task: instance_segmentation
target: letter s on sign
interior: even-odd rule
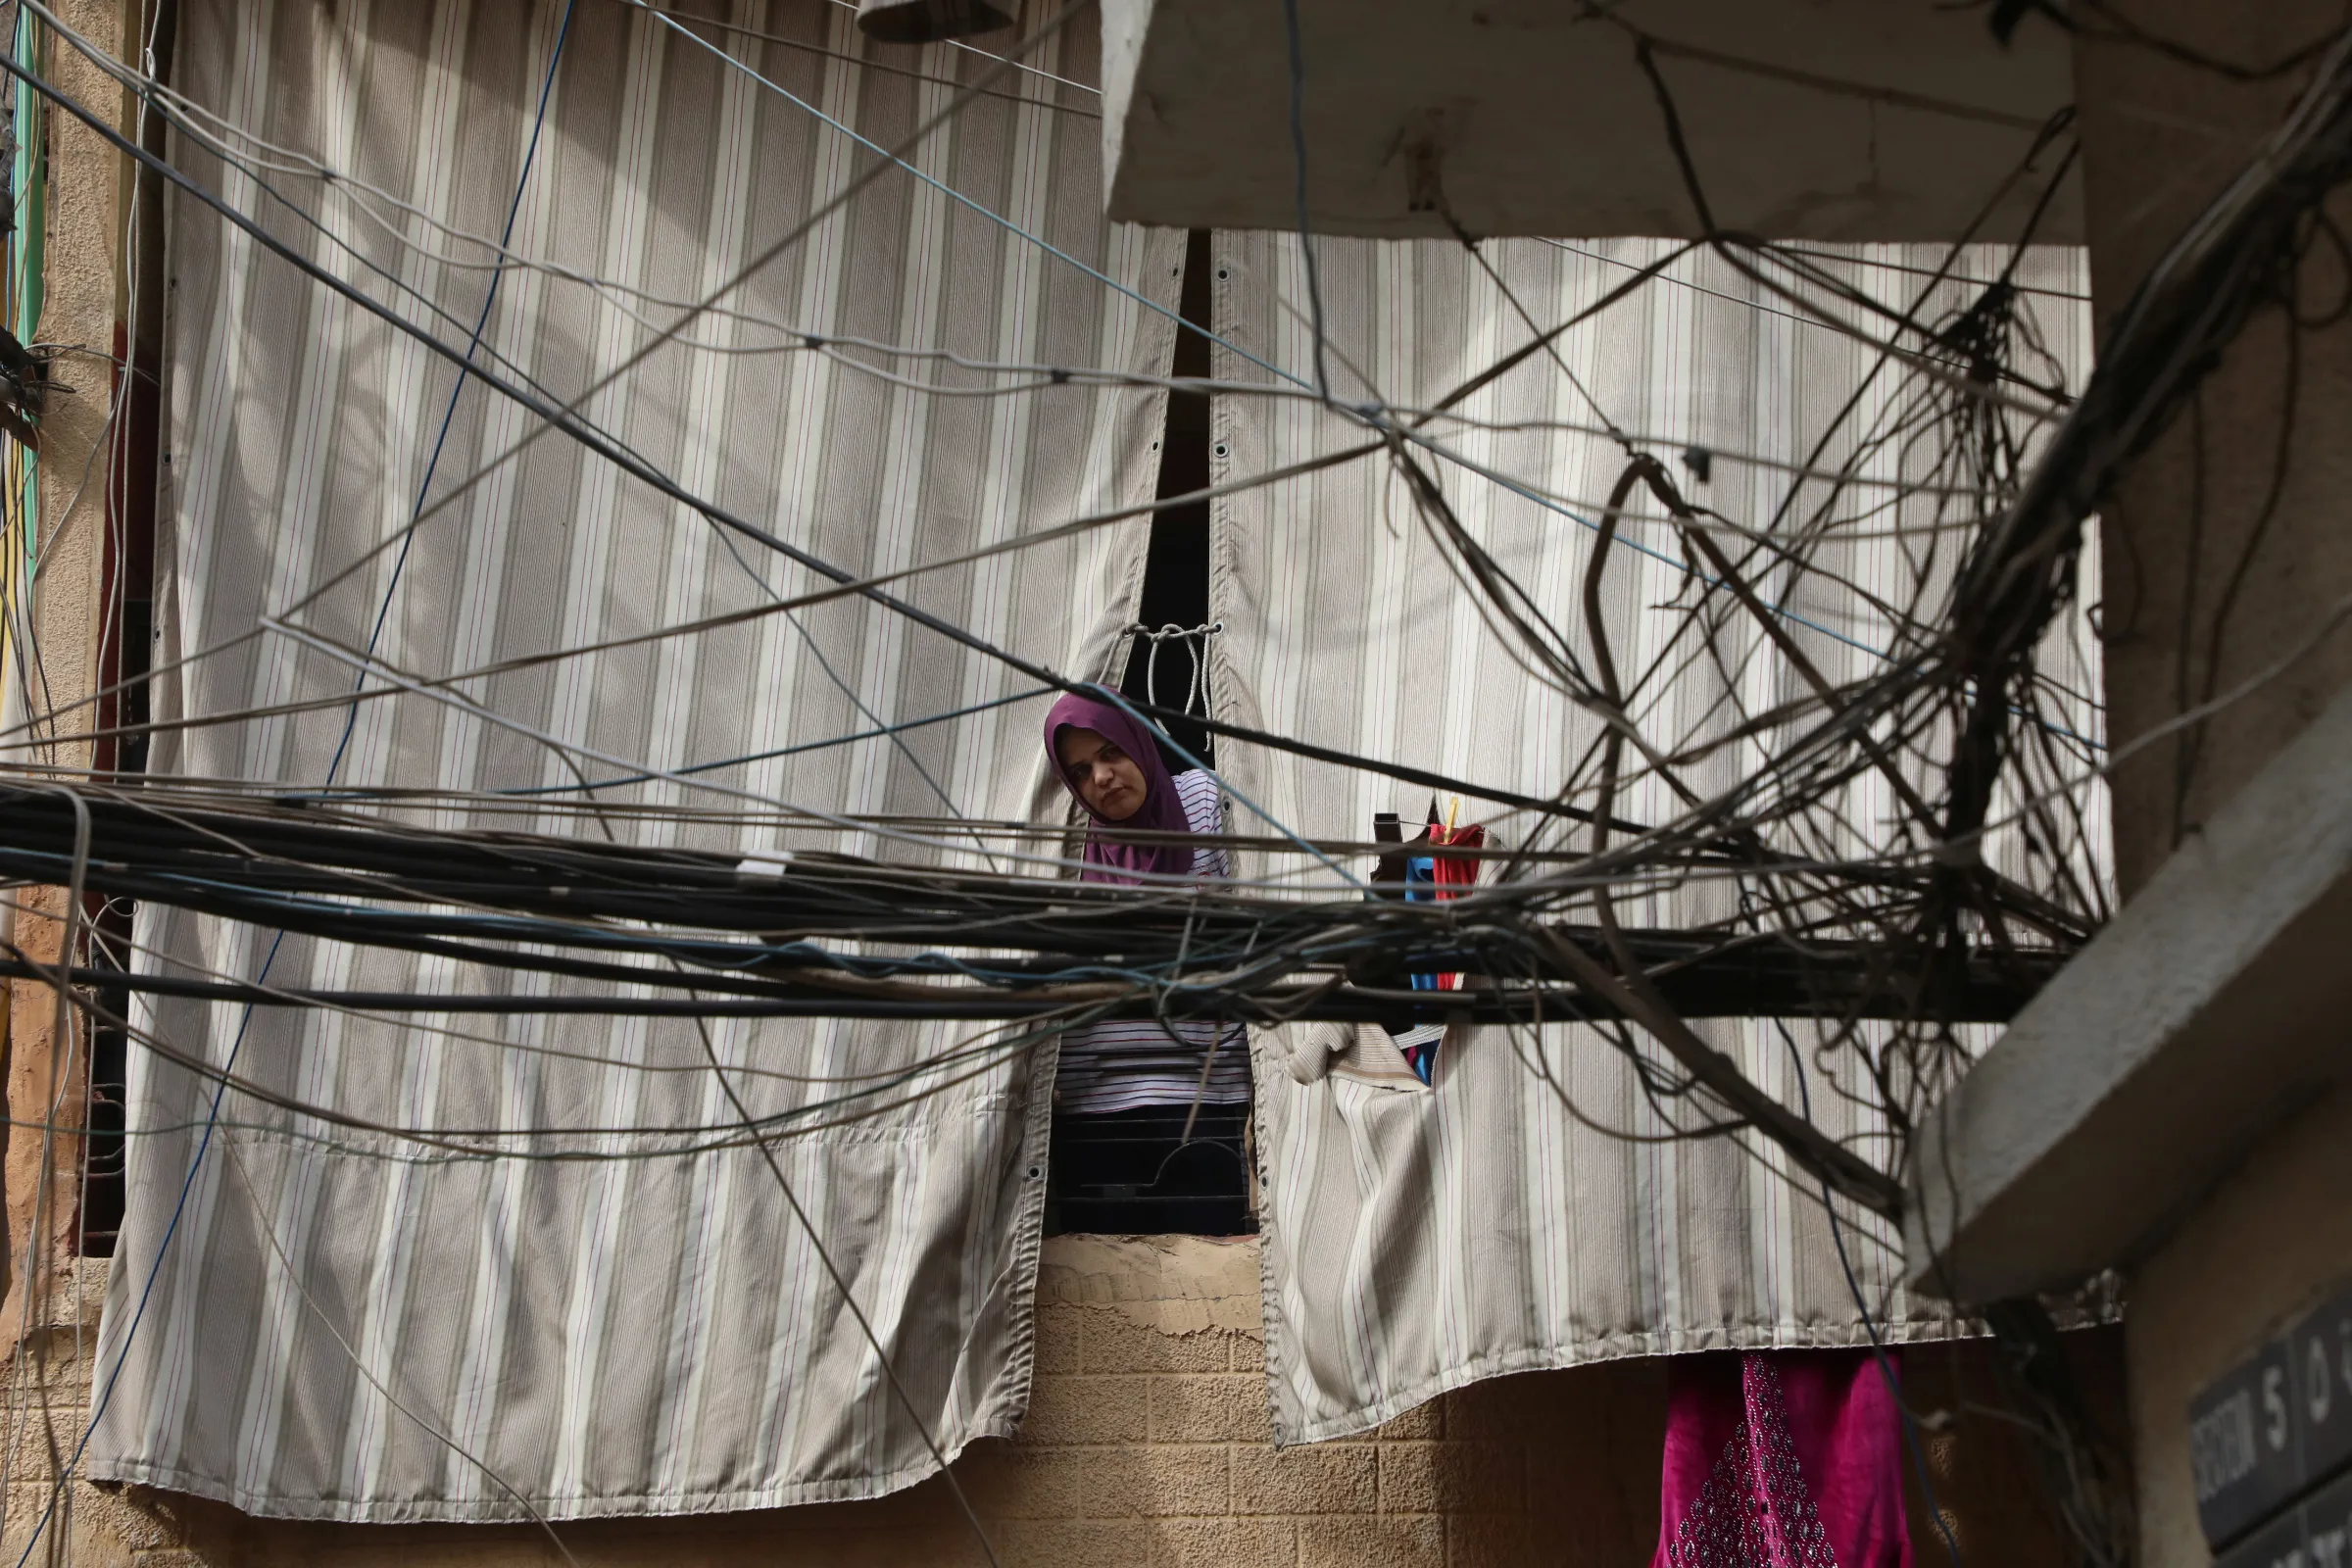
[[[2267,1418],[2265,1435],[2273,1450],[2284,1450],[2289,1433],[2287,1408],[2283,1388],[2285,1371],[2283,1367],[2274,1365],[2264,1368],[2262,1381],[2264,1412]]]

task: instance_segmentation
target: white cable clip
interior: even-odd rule
[[[745,880],[776,880],[784,876],[793,858],[792,852],[784,850],[756,852],[740,860],[735,867],[737,878]]]

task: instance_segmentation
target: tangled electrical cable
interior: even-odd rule
[[[1894,1218],[1908,1131],[1968,1064],[1987,1024],[2010,1017],[2110,913],[2096,784],[2107,767],[2082,604],[2083,519],[2192,393],[2214,355],[2314,246],[2344,243],[2317,204],[2352,172],[2352,77],[2342,45],[2296,53],[2319,76],[2272,146],[2160,263],[2110,331],[2088,384],[2053,344],[2042,314],[2082,303],[2064,277],[2027,274],[2029,242],[2073,164],[2064,116],[2035,138],[2009,180],[2038,193],[2015,247],[1955,244],[1937,268],[1890,266],[1717,230],[1650,39],[1635,40],[1705,237],[1658,251],[1564,320],[1523,301],[1494,243],[1455,233],[1527,339],[1440,397],[1391,404],[1347,361],[1303,232],[1313,374],[1220,338],[1260,379],[1210,380],[957,353],[762,315],[719,289],[683,301],[477,236],[189,100],[134,66],[92,55],[143,107],[234,175],[244,196],[200,182],[12,58],[8,73],[287,270],[527,416],[530,429],[358,557],[180,661],[187,666],[273,637],[338,662],[350,690],[154,719],[119,709],[78,734],[108,743],[372,705],[436,705],[557,757],[567,780],[503,791],[267,782],[75,766],[55,743],[64,720],[168,673],[160,668],[30,714],[2,735],[0,877],[456,964],[473,990],[284,987],[89,932],[88,964],[9,946],[0,974],[56,980],[95,1019],[88,989],[385,1016],[601,1014],[968,1020],[993,1026],[923,1061],[837,1081],[781,1115],[753,1115],[727,1076],[796,1067],[710,1060],[740,1115],[700,1125],[363,1126],[110,1013],[104,1020],[213,1087],[279,1114],[286,1136],[363,1135],[472,1158],[620,1159],[757,1146],[776,1131],[858,1119],[977,1073],[1071,1025],[1111,1017],[1478,1021],[1519,1031],[1565,1018],[1592,1024],[1632,1062],[1668,1137],[1763,1136],[1837,1201]],[[1266,833],[1222,837],[1266,869],[1212,888],[1170,877],[1124,889],[1080,883],[1058,824],[976,820],[934,779],[945,815],[830,811],[731,781],[748,763],[879,741],[1050,692],[1102,689],[925,604],[922,580],[1169,509],[1253,493],[1353,465],[1381,466],[1496,646],[1591,723],[1591,744],[1540,793],[1403,764],[1241,721],[1208,700],[1202,657],[1182,705],[1119,701],[1159,725],[1198,724],[1218,741],[1467,796],[1512,813],[1516,843],[1480,851],[1484,885],[1442,905],[1369,898],[1345,867],[1379,846],[1308,839],[1262,811]],[[1074,384],[1278,400],[1345,430],[1339,448],[1197,491],[1090,514],[956,555],[855,570],[760,522],[630,442],[595,399],[670,345],[688,352],[806,354],[913,396],[1016,400]],[[791,564],[821,586],[741,610],[431,671],[303,618],[547,434],[562,435],[737,551]],[[1021,691],[887,720],[757,753],[668,766],[499,711],[477,695],[493,678],[837,603],[856,603],[1022,677]],[[1864,345],[1869,365],[1803,451],[1708,451],[1622,425],[1560,351],[1575,330],[1670,282]],[[579,393],[559,393],[469,322],[347,236],[354,216],[419,259],[582,290],[649,335]],[[1813,1061],[1887,1128],[1869,1157],[1825,1135],[1688,1026],[1703,1017],[1814,1019]],[[1573,587],[1548,593],[1465,514],[1461,484],[1497,485],[1591,535]],[[1542,428],[1607,442],[1615,475],[1599,501],[1480,456],[1476,433]],[[1489,420],[1475,400],[1505,377],[1550,367],[1582,399],[1577,422]],[[1670,629],[1642,643],[1623,632],[1629,560],[1671,568]],[[927,175],[898,150],[858,137],[880,173],[905,169],[1108,289],[1126,286]],[[1716,461],[1769,476],[1778,490],[1754,514],[1695,499]],[[831,845],[759,857],[710,848],[755,828]],[[1718,918],[1662,925],[1652,914],[1693,889],[1721,905]],[[738,281],[803,240],[831,208],[810,214],[735,274]],[[1722,694],[1694,714],[1672,710],[1694,670]],[[701,22],[640,4],[650,23],[702,45]],[[1432,970],[1479,977],[1458,993],[1414,988]],[[992,76],[964,96],[1025,101]]]
[[[106,833],[89,876],[106,892],[287,930],[654,993],[624,1004],[595,995],[440,997],[445,1008],[633,1008],[858,1016],[1039,1017],[1075,1004],[1278,1019],[1434,1009],[1399,978],[1443,959],[1501,979],[1451,1010],[1497,1021],[1549,1005],[1557,1015],[1631,1017],[1675,1037],[1680,1016],[1804,1014],[1833,1022],[1830,1050],[1855,1048],[1864,1019],[1898,1024],[1869,1063],[1897,1137],[1966,1058],[1955,1028],[2007,1015],[2105,914],[2081,784],[2098,766],[2083,696],[2016,654],[2017,670],[1987,687],[1949,633],[1956,592],[2016,498],[2034,443],[2066,404],[2065,370],[2041,346],[2018,260],[1948,306],[1947,265],[1894,308],[1801,252],[1717,235],[1706,244],[1750,288],[1838,332],[1867,337],[1897,383],[1859,431],[1862,386],[1799,462],[1774,514],[1752,524],[1689,500],[1666,466],[1592,405],[1625,459],[1587,563],[1578,624],[1555,614],[1461,518],[1442,470],[1478,466],[1436,431],[1483,387],[1539,356],[1560,367],[1560,337],[1657,281],[1690,251],[1664,254],[1568,320],[1544,328],[1482,254],[1480,264],[1534,335],[1526,345],[1422,411],[1331,403],[1326,372],[1282,394],[1318,396],[1369,438],[1308,469],[1365,457],[1388,462],[1490,626],[1527,669],[1600,719],[1602,737],[1548,798],[1388,762],[1230,720],[1141,705],[1148,719],[1191,718],[1217,738],[1466,794],[1524,813],[1534,824],[1490,890],[1438,910],[1302,900],[1298,870],[1270,872],[1265,891],[1106,893],[1035,877],[1067,861],[1013,846],[971,874],[809,855],[752,896],[731,865],[586,851],[510,835],[474,880],[386,875],[392,858],[419,858],[416,830],[347,815],[399,805],[381,791],[325,786],[267,808],[207,798],[221,781],[147,779],[140,796],[93,800]],[[728,617],[859,598],[1054,690],[1086,684],[1023,658],[709,501],[494,351],[480,364],[433,335],[458,318],[403,282],[387,302],[317,263],[179,169],[118,137],[120,149],[313,281],[443,357],[556,430],[744,544],[784,557],[832,586]],[[316,180],[391,229],[399,204],[236,127],[123,66],[93,56],[174,126],[244,172],[249,189],[390,279],[269,179],[271,170]],[[245,633],[288,638],[350,665],[355,691],[301,708],[422,698],[516,729],[463,691],[514,663],[425,675],[292,618],[369,562],[362,557]],[[1604,607],[1637,494],[1685,577],[1678,626],[1642,668],[1619,669]],[[547,732],[516,730],[560,754],[608,833],[606,794],[651,779],[704,791],[706,818],[776,805],[706,778],[756,758],[662,769]],[[1642,707],[1695,663],[1736,676],[1762,658],[1797,678],[1790,696],[1672,736],[1652,735]],[[1804,648],[1805,597],[1830,587],[1860,595],[1894,641],[1862,679],[1835,680]],[[1734,889],[1740,914],[1711,927],[1627,936],[1617,901],[1712,881]],[[895,840],[921,858],[987,831],[962,820],[884,822],[812,812],[803,822]],[[1893,593],[1838,563],[1868,527],[1883,532],[1909,584]],[[1891,1183],[1784,1125],[1780,1135],[1890,1212]],[[1687,1041],[1682,1054],[1742,1118],[1788,1121]],[[149,990],[265,1001],[253,984],[154,972],[131,977]],[[28,833],[7,869],[31,881],[60,874],[61,850],[46,826]],[[1723,754],[1764,749],[1732,789],[1707,793],[1690,780]],[[1880,788],[1899,807],[1883,832],[1857,832],[1851,805]],[[957,362],[1013,397],[1036,386],[1034,368]],[[1631,821],[1618,803],[1645,784],[1676,804],[1666,821]],[[758,944],[713,935],[738,899],[766,926]],[[401,548],[493,463],[375,546]],[[2047,136],[2020,164],[2049,199],[2068,164],[2038,165]],[[166,727],[250,721],[278,707],[171,718]],[[1937,776],[1959,777],[1982,799],[1936,808]],[[464,836],[426,835],[444,867],[468,863]],[[398,995],[354,992],[323,1004],[401,1008]],[[681,345],[715,294],[657,333]],[[439,230],[509,267],[512,247]],[[56,86],[11,66],[29,87],[78,114]],[[970,947],[1018,949],[1021,959],[956,957]],[[2016,822],[1987,820],[1995,795],[2018,802]],[[598,652],[600,644],[524,657],[544,663]],[[1954,761],[1934,755],[1948,736],[1974,747]],[[29,826],[48,808],[27,795],[15,805]],[[111,726],[108,738],[158,733],[150,722]],[[846,955],[881,943],[911,956]]]

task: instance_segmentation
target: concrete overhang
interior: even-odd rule
[[[1974,1303],[2067,1286],[2144,1255],[2261,1137],[2352,1069],[2352,692],[2346,692],[2183,844],[2111,924],[2030,1004],[1920,1130],[1905,1231],[1909,1273],[1927,1289]]]
[[[1654,39],[1654,63],[1671,89],[1703,191],[1719,227],[1771,237],[1840,241],[1947,241],[1960,238],[1991,204],[1977,238],[2015,238],[2057,158],[2045,148],[2036,177],[2012,178],[2046,122],[2072,100],[2071,45],[2058,29],[2030,17],[2006,49],[1989,34],[1985,8],[1932,0],[1625,0],[1597,19],[1578,0],[1298,0],[1311,220],[1317,233],[1396,237],[1449,232],[1433,207],[1437,192],[1473,235],[1690,236],[1701,231],[1648,77],[1637,61],[1634,28]],[[1288,36],[1279,0],[1103,0],[1104,154],[1110,217],[1176,227],[1297,228]],[[2070,175],[2036,233],[2049,243],[2081,242],[2080,198]]]

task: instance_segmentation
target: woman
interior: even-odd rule
[[[1064,1032],[1056,1082],[1053,1159],[1055,1230],[1108,1233],[1237,1234],[1256,1229],[1249,1210],[1245,1140],[1250,1083],[1246,1030],[1238,1024],[1132,1019],[1102,1021]],[[1227,877],[1230,865],[1223,848],[1169,842],[1162,835],[1223,833],[1224,805],[1211,775],[1197,769],[1171,775],[1144,724],[1113,704],[1071,693],[1055,703],[1045,723],[1045,741],[1055,772],[1091,818],[1081,881],[1135,885],[1165,876]]]

